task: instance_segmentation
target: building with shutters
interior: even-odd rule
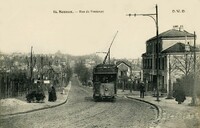
[[[179,26],[181,27],[175,27],[172,29],[166,31],[158,35],[158,59],[157,57],[156,44],[157,40],[156,36],[151,38],[150,39],[146,41],[146,51],[142,56],[143,81],[145,82],[146,86],[147,89],[153,91],[156,87],[157,79],[158,77],[159,83],[159,90],[165,92],[169,92],[169,82],[171,87],[175,81],[176,83],[176,79],[182,77],[186,73],[190,73],[192,70],[193,63],[194,41],[194,34],[188,32],[184,30],[183,31],[183,26]],[[159,62],[157,65],[157,58]],[[157,72],[157,67],[158,69],[158,75]]]

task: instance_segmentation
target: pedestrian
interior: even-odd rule
[[[55,88],[53,84],[51,84],[49,91],[48,90],[49,96],[48,101],[53,102],[57,100],[56,92]]]
[[[42,87],[40,86],[42,85],[37,85],[37,90],[35,95],[37,102],[42,101],[43,103],[45,96],[45,94]]]
[[[140,85],[140,98],[144,98],[144,94],[145,90],[144,82],[141,82]]]
[[[180,85],[180,80],[177,80],[177,84],[175,85],[174,90],[173,96],[178,103],[179,104],[180,104],[186,100],[186,96],[184,90],[183,91],[183,86]]]

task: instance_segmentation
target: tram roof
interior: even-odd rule
[[[96,66],[93,71],[94,74],[116,74],[118,70],[116,69],[118,69],[116,65],[108,64],[100,64]]]
[[[112,64],[98,64],[98,66],[97,64],[95,68],[116,68],[116,65]]]

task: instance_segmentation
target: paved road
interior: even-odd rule
[[[26,127],[33,128],[70,128],[102,128],[100,127],[106,128],[129,127],[142,128],[149,127],[151,123],[156,117],[156,110],[151,106],[147,104],[137,101],[121,97],[117,98],[116,102],[94,102],[92,98],[92,92],[91,88],[82,87],[78,85],[78,82],[75,77],[72,81],[72,86],[69,94],[69,98],[67,103],[61,106],[54,108],[52,108],[22,115],[14,116],[0,120],[0,127],[5,128],[28,128]]]

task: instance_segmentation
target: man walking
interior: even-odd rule
[[[140,85],[140,98],[144,98],[145,87],[144,86],[144,82],[141,82]]]

